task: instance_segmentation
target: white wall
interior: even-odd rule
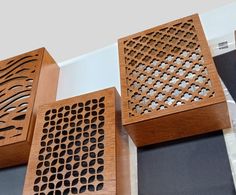
[[[176,1],[170,0],[148,0],[144,1],[128,0],[120,0],[116,1],[108,0],[85,0],[87,1],[75,0],[64,1],[56,0],[42,0],[38,1],[34,0],[8,0],[0,2],[0,23],[1,27],[0,36],[0,59],[4,59],[43,46],[47,47],[50,52],[58,62],[63,61],[111,44],[115,42],[118,38],[171,20],[197,12],[204,13],[210,10],[234,1],[235,0],[180,0]]]

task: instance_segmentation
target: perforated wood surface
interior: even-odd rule
[[[41,65],[42,53],[38,50],[36,51],[0,62],[1,66],[0,75],[0,95],[1,99],[0,104],[0,145],[4,145],[7,141],[11,142],[14,138],[19,137],[23,134],[24,131],[27,132],[28,123],[31,115],[35,93],[35,88],[37,88],[37,82]]]
[[[58,74],[58,67],[44,48],[37,50],[14,57],[0,62],[0,137],[0,156],[1,154],[0,168],[13,165],[20,164],[27,162],[31,142],[33,126],[34,126],[35,114],[38,105],[55,100]],[[48,86],[43,86],[45,82]]]
[[[225,101],[215,66],[210,53],[200,22],[198,15],[192,15],[145,31],[123,38],[119,40],[119,50],[121,77],[122,97],[122,115],[123,124],[127,125],[158,117],[180,112]]]
[[[106,90],[90,94],[61,101],[50,105],[44,106],[40,110],[38,115],[33,144],[31,152],[29,165],[27,173],[24,194],[46,195],[50,195],[54,194],[58,195],[77,194],[120,194],[129,194],[129,187],[123,192],[124,188],[119,181],[121,179],[127,182],[125,186],[129,185],[129,177],[120,175],[120,173],[129,171],[128,164],[128,148],[127,136],[121,137],[121,129],[119,115],[119,108],[116,104],[116,93],[114,89]],[[124,168],[119,158],[125,158],[121,161],[127,163],[124,171]],[[121,148],[124,152],[121,154],[119,151]]]

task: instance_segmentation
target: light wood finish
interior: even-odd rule
[[[41,194],[45,194],[49,195],[53,194],[62,195],[68,194],[105,195],[130,195],[129,154],[128,137],[126,133],[122,128],[121,123],[120,98],[114,87],[107,89],[79,96],[42,106],[38,112],[33,141],[33,146],[31,149],[29,162],[27,170],[23,195]]]
[[[122,121],[131,137],[137,146],[142,146],[161,142],[185,137],[216,130],[230,127],[228,112],[226,102],[218,75],[203,31],[199,17],[196,14],[123,38],[118,41],[119,47],[120,70],[121,80],[122,102]]]
[[[39,105],[55,101],[56,97],[57,85],[59,73],[59,68],[56,63],[48,53],[45,48],[41,48],[6,60],[0,62],[0,168],[3,168],[27,163],[29,155],[37,110]]]

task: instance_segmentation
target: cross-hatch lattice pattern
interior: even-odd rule
[[[35,76],[36,66],[39,60],[38,54],[34,55],[28,55],[10,60],[5,63],[2,63],[0,69],[0,140],[4,140],[14,138],[21,135],[25,121],[24,120],[27,114],[32,114],[27,112],[29,104],[29,99],[31,98],[31,94],[33,83]]]
[[[193,20],[189,19],[188,20],[171,25],[167,25],[161,29],[157,27],[156,29],[146,34],[141,33],[134,37],[124,41],[124,56],[126,72],[126,76],[128,103],[129,117],[137,116],[152,112],[154,110],[161,110],[190,103],[196,101],[213,97],[214,93],[208,73],[207,67],[204,62],[204,58],[198,40],[198,35]]]
[[[62,106],[61,108],[48,110],[45,114],[45,122],[42,128],[43,133],[41,139],[41,149],[38,156],[39,163],[37,164],[36,177],[33,188],[36,195],[56,195],[79,194],[88,192],[99,191],[103,189],[104,181],[104,177],[103,173],[104,169],[104,126],[105,122],[104,113],[105,111],[104,96],[99,99],[94,99],[70,105]]]

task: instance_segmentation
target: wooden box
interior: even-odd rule
[[[129,169],[129,155],[127,134],[123,131],[121,123],[120,99],[114,87],[104,90],[79,96],[42,106],[38,112],[33,141],[33,146],[31,149],[24,190],[24,195],[42,195],[40,194],[50,195],[54,194],[59,195],[71,194],[102,195],[113,195],[117,194],[122,195],[130,194]]]
[[[122,99],[122,121],[128,132],[137,146],[142,146],[180,138],[208,132],[230,127],[228,112],[225,97],[220,82],[198,15],[193,15],[123,38],[118,41],[119,47],[120,71],[121,77]]]
[[[59,73],[59,68],[56,63],[44,48],[42,48],[37,50],[26,53],[0,62],[0,168],[12,166],[27,163],[29,155],[31,144],[37,109],[39,105],[55,101],[56,97],[57,84]]]

